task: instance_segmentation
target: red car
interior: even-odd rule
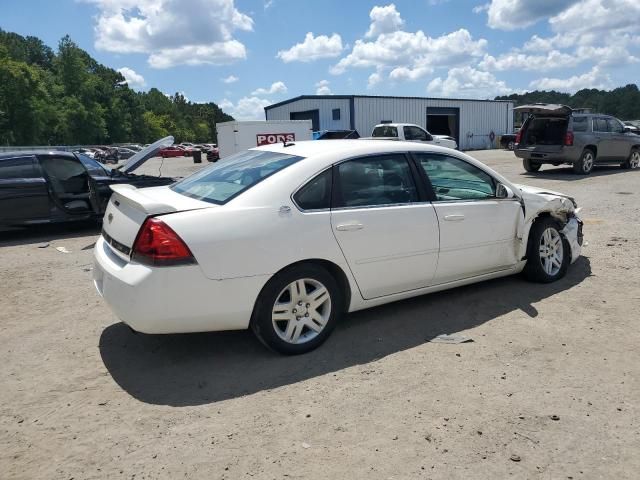
[[[178,157],[188,156],[187,152],[182,148],[174,145],[164,148],[159,151],[159,155],[163,158]]]

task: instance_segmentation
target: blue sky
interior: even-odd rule
[[[553,89],[572,92],[582,88],[611,88],[637,82],[640,71],[640,2],[633,0],[398,0],[392,2],[357,0],[155,0],[2,0],[1,28],[24,35],[36,35],[52,46],[66,33],[100,62],[123,72],[131,87],[141,90],[156,87],[166,93],[181,92],[192,101],[214,101],[238,118],[263,118],[263,106],[302,94],[355,94],[485,98],[536,89]]]

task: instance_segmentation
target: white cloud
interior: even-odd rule
[[[487,43],[484,39],[474,40],[469,32],[463,28],[454,32],[436,38],[427,36],[420,30],[414,33],[399,31],[387,34],[381,34],[375,41],[369,42],[361,40],[357,40],[351,52],[330,69],[331,74],[341,74],[350,68],[389,68],[406,67],[407,69],[445,67],[467,63],[475,58],[484,56]]]
[[[509,70],[544,71],[561,68],[569,68],[577,65],[586,59],[579,56],[565,53],[556,50],[552,50],[542,55],[530,55],[517,51],[509,52],[498,56],[497,58],[487,54],[479,64],[480,68],[486,70],[504,71]]]
[[[234,31],[251,31],[253,27],[253,20],[235,8],[234,0],[83,0],[96,5],[99,10],[94,28],[95,36],[95,45],[96,49],[119,53],[149,53],[149,64],[155,68],[166,68],[178,65],[224,64],[237,60],[246,58],[246,50],[243,44],[233,38]]]
[[[368,82],[367,87],[368,89],[372,89],[374,87],[378,84],[382,82],[383,78],[381,74],[377,72],[371,74],[368,78]]]
[[[231,84],[236,82],[240,79],[239,78],[233,75],[229,75],[229,76],[222,79],[220,80],[224,83],[227,84]]]
[[[343,48],[341,36],[335,33],[330,36],[322,35],[315,37],[312,32],[308,32],[305,37],[304,41],[293,46],[287,50],[282,50],[278,52],[276,57],[287,63],[296,61],[305,62],[309,62],[325,58],[333,58],[339,56],[342,52]]]
[[[612,81],[608,74],[603,72],[596,65],[590,71],[580,75],[576,75],[568,78],[543,78],[532,81],[529,86],[533,89],[542,90],[555,90],[565,92],[574,93],[579,90],[589,88],[605,89],[612,87]]]
[[[246,58],[246,51],[244,45],[236,40],[230,40],[232,41],[215,43],[210,45],[190,45],[168,49],[161,49],[152,53],[148,58],[148,62],[151,67],[159,69],[170,68],[181,64],[190,66],[205,65],[222,65]]]
[[[539,0],[535,1],[527,0],[492,0],[486,7],[488,18],[488,26],[495,29],[512,30],[525,28],[534,24],[541,20],[557,14],[580,0]]]
[[[419,66],[412,69],[405,67],[398,67],[394,69],[390,72],[389,77],[391,80],[402,81],[415,81],[433,72],[432,68]]]
[[[265,120],[264,108],[272,103],[268,100],[253,96],[250,97],[243,97],[235,104],[226,98],[217,104],[221,109],[232,116],[237,120]]]
[[[427,91],[431,94],[446,97],[481,98],[493,98],[498,95],[517,93],[512,89],[507,87],[506,83],[497,79],[494,75],[488,72],[480,71],[468,66],[452,68],[449,72],[446,78],[437,77],[430,82],[427,87]]]
[[[366,38],[376,38],[381,34],[394,32],[400,30],[404,24],[399,12],[396,9],[396,5],[392,3],[386,6],[374,6],[370,12],[371,25],[365,35]]]
[[[287,89],[286,85],[281,81],[273,82],[269,89],[259,88],[252,92],[251,95],[255,96],[260,95],[267,95],[279,93],[286,93]]]
[[[330,82],[326,80],[321,80],[315,84],[316,90],[316,95],[330,95],[332,94],[331,90],[329,86]]]
[[[119,72],[124,76],[125,80],[129,87],[135,89],[139,89],[145,87],[146,83],[144,77],[136,72],[132,69],[128,67],[123,67],[117,70]]]

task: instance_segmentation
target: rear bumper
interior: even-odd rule
[[[519,158],[526,159],[538,163],[573,163],[579,160],[582,151],[574,147],[563,147],[556,151],[545,151],[539,148],[516,148],[515,155]]]
[[[152,267],[123,260],[114,253],[101,236],[95,245],[93,274],[95,287],[119,319],[135,330],[143,333],[162,334],[247,329],[255,301],[268,276],[245,277],[236,279],[212,280],[205,277],[198,265],[170,267]]]

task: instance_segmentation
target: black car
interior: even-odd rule
[[[120,168],[108,169],[97,161],[81,154],[59,151],[25,151],[4,153],[0,153],[0,229],[41,224],[95,219],[102,217],[111,194],[110,185],[126,183],[140,188],[170,184],[176,182],[174,178],[138,175],[131,173],[164,146],[173,144],[173,137],[168,137],[157,142],[133,156]]]

